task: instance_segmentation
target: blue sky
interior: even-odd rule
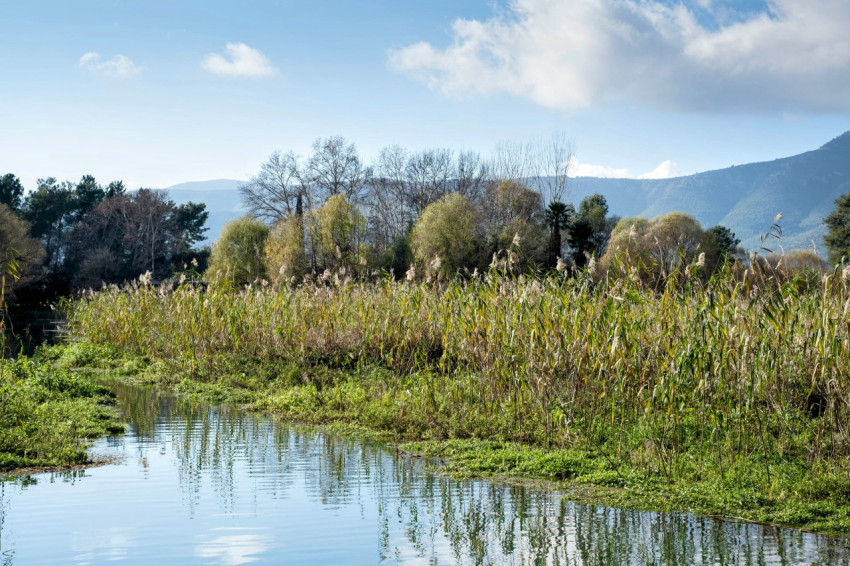
[[[639,176],[670,160],[663,172],[685,174],[790,155],[818,147],[850,128],[850,8],[848,0],[670,0],[573,0],[285,1],[200,2],[0,0],[0,173],[13,172],[32,190],[39,176],[73,180],[90,173],[103,183],[122,178],[131,188],[219,178],[245,179],[256,172],[269,154],[278,149],[307,154],[314,139],[339,134],[354,142],[367,162],[386,145],[397,144],[410,148],[443,147],[490,152],[499,140],[522,142],[560,130],[574,142],[575,172]]]

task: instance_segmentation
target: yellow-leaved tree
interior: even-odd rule
[[[479,259],[480,225],[479,211],[460,193],[451,193],[426,207],[414,228],[412,234],[412,248],[415,259],[429,275],[450,277],[463,267],[474,266]]]
[[[360,268],[365,261],[363,241],[366,234],[367,223],[363,215],[357,207],[352,205],[345,194],[336,194],[327,199],[324,205],[313,213],[311,231],[315,266],[319,269],[337,270],[343,267],[347,269]]]
[[[271,282],[279,285],[291,282],[298,283],[308,271],[308,263],[305,248],[305,240],[304,219],[302,215],[292,214],[279,219],[271,229],[264,249],[264,260],[267,276]]]
[[[219,238],[213,246],[208,268],[205,274],[205,279],[210,283],[231,283],[235,285],[243,285],[265,277],[265,269],[263,261],[263,252],[265,243],[269,233],[269,229],[262,221],[243,216],[229,222],[225,225]]]

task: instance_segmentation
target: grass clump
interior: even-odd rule
[[[123,432],[123,426],[118,422],[113,408],[114,398],[108,388],[96,384],[49,359],[32,359],[22,356],[13,361],[5,360],[0,367],[0,472],[8,472],[19,468],[72,466],[89,463],[86,448],[90,440],[107,434]]]

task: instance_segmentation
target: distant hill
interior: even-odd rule
[[[612,215],[651,217],[673,211],[681,211],[691,214],[706,228],[719,224],[729,227],[741,240],[743,248],[756,250],[759,246],[759,237],[769,229],[776,214],[784,214],[780,224],[784,233],[781,245],[785,250],[811,248],[813,241],[822,254],[825,229],[821,220],[833,210],[835,199],[850,190],[850,130],[816,150],[767,162],[748,164],[676,178],[646,180],[581,177],[570,180],[570,199],[577,204],[585,196],[599,192],[606,197]],[[183,183],[167,188],[170,198],[179,204],[190,200],[206,203],[210,214],[208,224],[207,243],[215,242],[225,222],[245,213],[237,188],[243,181],[221,179],[210,181]]]
[[[225,223],[232,219],[245,214],[238,188],[244,181],[225,179],[181,183],[161,190],[166,191],[170,199],[179,205],[190,201],[206,204],[209,215],[207,223],[206,241],[201,242],[201,246],[211,244],[218,238]]]
[[[784,215],[780,223],[783,230],[781,245],[785,250],[811,248],[813,241],[823,254],[823,236],[826,232],[821,220],[833,210],[835,199],[850,190],[850,130],[816,150],[767,162],[748,164],[681,177],[654,180],[592,178],[582,177],[573,179],[571,196],[577,203],[586,195],[597,192],[606,196],[611,213],[623,216],[644,216],[648,218],[673,211],[681,211],[691,214],[706,228],[719,224],[728,227],[741,239],[743,248],[756,250],[759,246],[759,237],[767,231],[777,213]]]

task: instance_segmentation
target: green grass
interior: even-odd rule
[[[2,362],[0,366],[0,472],[9,472],[21,468],[65,467],[90,463],[85,450],[90,440],[112,433],[123,432],[123,425],[117,422],[113,398],[107,388],[96,384],[64,367],[59,367],[46,360],[36,360],[21,356],[15,360]]]
[[[605,501],[636,506],[685,509],[841,533],[850,532],[847,503],[850,478],[850,389],[846,362],[850,355],[850,284],[837,272],[820,279],[809,274],[773,279],[767,271],[734,276],[727,272],[707,282],[680,277],[660,290],[643,287],[638,278],[515,278],[492,273],[483,278],[442,284],[379,282],[310,283],[296,288],[249,287],[238,292],[185,286],[174,290],[135,286],[92,294],[71,305],[69,316],[77,340],[115,350],[112,370],[177,387],[183,394],[236,403],[297,420],[319,423],[342,422],[385,432],[396,439],[432,443],[407,446],[410,451],[449,456],[445,472],[554,479],[600,490]]]

